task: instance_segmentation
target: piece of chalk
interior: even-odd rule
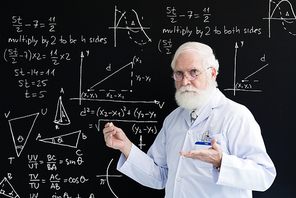
[[[113,124],[112,121],[109,125],[110,128]]]

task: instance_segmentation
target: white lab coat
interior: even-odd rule
[[[267,153],[265,147],[261,134],[260,128],[250,111],[245,107],[228,99],[217,89],[212,99],[201,111],[193,125],[191,125],[189,111],[180,107],[174,110],[164,121],[163,127],[146,155],[134,145],[127,160],[122,154],[118,163],[118,170],[144,185],[152,188],[161,189],[165,187],[167,198],[207,198],[205,197],[214,198],[233,197],[248,198],[252,197],[252,190],[260,191],[264,191],[270,187],[274,180],[276,175],[276,171],[273,163]],[[221,169],[220,173],[213,169],[213,165],[197,160],[181,157],[179,151],[188,151],[197,149],[195,142],[200,141],[205,131],[209,131],[210,138],[216,138],[223,151],[223,155]]]

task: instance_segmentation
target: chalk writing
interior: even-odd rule
[[[28,28],[40,29],[47,28],[49,32],[55,32],[55,28],[57,24],[55,16],[51,17],[50,16],[46,22],[35,19],[29,22],[23,22],[23,18],[20,16],[12,16],[12,26],[15,27],[16,32],[21,33],[19,32],[23,32],[24,27],[25,28],[29,29]]]
[[[210,7],[207,7],[203,9],[201,13],[196,12],[192,10],[188,10],[180,14],[178,14],[177,9],[174,7],[166,7],[166,17],[169,18],[171,23],[176,23],[178,19],[202,19],[204,23],[208,23],[211,21],[209,20],[211,15],[210,11]]]

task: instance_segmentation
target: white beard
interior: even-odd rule
[[[183,86],[178,90],[176,91],[175,96],[176,101],[179,106],[184,108],[186,109],[193,110],[197,109],[206,103],[209,99],[215,87],[210,85],[208,85],[205,90],[200,90],[195,88],[191,86]],[[191,92],[186,92],[186,91],[190,91]]]

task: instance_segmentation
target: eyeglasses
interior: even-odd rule
[[[174,80],[178,82],[183,80],[184,76],[185,75],[187,79],[187,80],[192,81],[196,79],[196,77],[200,75],[204,72],[213,67],[208,67],[208,68],[201,72],[198,71],[194,69],[189,71],[184,74],[183,72],[179,71],[175,71],[172,76],[173,79],[174,77]],[[189,75],[185,74],[188,73],[189,73]]]

